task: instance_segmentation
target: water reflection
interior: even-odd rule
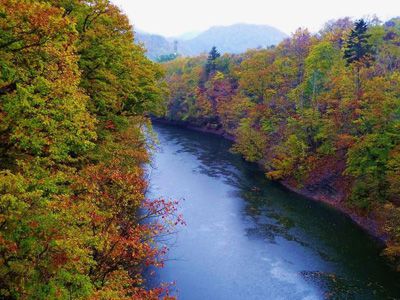
[[[180,231],[169,256],[180,260],[171,261],[158,274],[156,281],[176,281],[180,299],[392,299],[399,295],[399,277],[389,271],[380,257],[377,245],[347,218],[326,206],[295,195],[275,183],[268,182],[262,172],[254,165],[246,163],[238,156],[229,152],[231,143],[221,138],[163,125],[154,125],[160,140],[161,149],[154,154],[154,169],[151,176],[152,192],[154,196],[166,195],[177,198],[185,198],[182,208],[188,226]]]

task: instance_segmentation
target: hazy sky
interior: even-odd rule
[[[111,0],[122,8],[136,28],[152,33],[156,33],[168,36],[173,36],[192,31],[203,30],[215,25],[229,25],[235,23],[248,23],[272,25],[289,34],[299,27],[306,27],[313,31],[318,31],[326,21],[346,16],[357,18],[374,14],[383,20],[400,14],[400,0],[281,0]]]

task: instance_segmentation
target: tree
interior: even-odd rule
[[[367,24],[362,18],[355,23],[354,27],[351,32],[347,41],[344,52],[344,57],[348,65],[353,65],[356,73],[355,81],[356,83],[356,97],[358,100],[361,96],[361,81],[360,72],[362,67],[368,65],[372,59],[372,53],[373,55],[372,47],[368,40],[370,36],[367,32],[368,28]]]
[[[253,100],[254,103],[265,103],[271,94],[275,94],[273,91],[273,69],[271,65],[274,60],[274,53],[270,50],[259,50],[247,53],[246,57],[241,64],[240,68],[239,83],[240,88],[246,96]]]
[[[308,56],[305,60],[305,72],[303,84],[300,87],[304,87],[307,100],[311,99],[311,103],[307,102],[305,106],[309,105],[313,102],[315,105],[318,96],[323,90],[328,78],[328,75],[332,68],[335,63],[341,58],[337,51],[330,42],[321,42],[316,45],[312,47]]]
[[[354,24],[349,17],[345,17],[340,19],[328,21],[320,32],[320,36],[325,40],[329,41],[337,48],[341,49],[346,38],[353,27]]]
[[[366,60],[370,58],[373,53],[372,51],[372,47],[367,39],[371,36],[367,33],[368,29],[368,25],[363,19],[359,19],[355,24],[353,29],[352,29],[346,44],[344,52],[344,57],[349,65],[355,62],[359,62],[363,61],[366,62]]]
[[[214,45],[209,53],[207,61],[205,68],[206,73],[207,77],[208,77],[214,73],[216,72],[217,68],[216,61],[220,56],[220,54],[215,46]]]
[[[86,110],[88,98],[79,90],[78,85],[80,81],[75,44],[77,37],[70,19],[63,17],[63,11],[44,3],[24,1],[19,2],[2,0],[0,4],[0,8],[3,15],[0,19],[0,62],[3,74],[0,80],[0,114],[5,114],[0,120],[0,133],[5,151],[13,151],[14,157],[18,150],[20,154],[32,155],[49,158],[53,160],[69,160],[91,148],[95,136],[93,119]],[[61,109],[64,113],[60,114]]]

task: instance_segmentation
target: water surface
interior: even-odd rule
[[[152,279],[152,284],[175,281],[174,295],[183,300],[211,299],[294,299],[397,299],[400,294],[399,277],[391,272],[380,257],[377,244],[346,217],[326,205],[309,200],[286,190],[278,184],[266,180],[264,175],[255,165],[244,162],[240,157],[230,152],[231,143],[219,137],[171,126],[154,124],[160,143],[159,148],[155,153],[149,172],[151,186],[150,197],[166,196],[181,201],[181,209],[188,226],[179,228],[179,232],[168,240],[170,250],[169,259],[163,269],[157,271],[156,277]]]

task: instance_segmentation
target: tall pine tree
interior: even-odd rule
[[[354,27],[352,30],[348,39],[346,47],[344,51],[344,57],[349,65],[350,64],[356,62],[366,62],[370,58],[373,53],[371,43],[370,45],[368,39],[370,35],[367,33],[368,29],[367,23],[362,19],[361,19],[356,22]]]
[[[205,68],[206,70],[207,77],[211,74],[215,73],[217,67],[216,66],[216,61],[220,56],[220,54],[215,46],[214,45],[209,53],[206,66]]]
[[[356,21],[353,29],[352,29],[348,39],[346,45],[344,52],[344,58],[348,65],[353,65],[355,72],[356,98],[360,99],[362,93],[360,71],[363,66],[368,66],[370,61],[372,60],[372,56],[373,52],[372,47],[368,40],[371,35],[367,33],[368,29],[368,25],[363,19],[359,19],[361,20]]]

